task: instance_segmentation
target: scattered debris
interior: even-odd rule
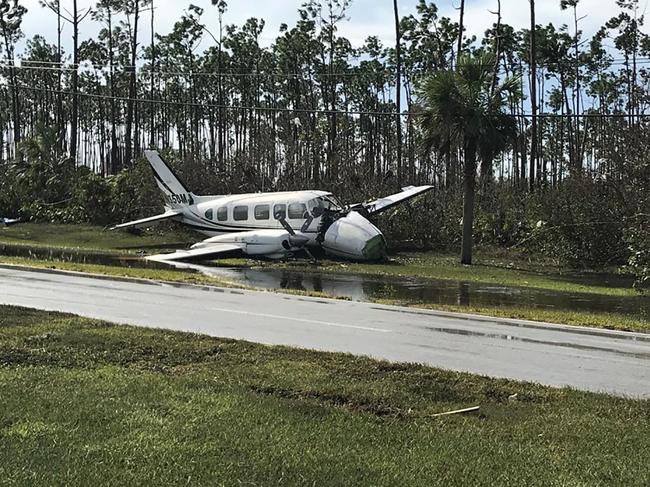
[[[475,412],[479,411],[480,407],[478,406],[474,406],[476,407],[473,407],[462,409],[451,411],[434,414],[431,416],[433,417],[448,416],[446,415],[463,414],[468,413]]]
[[[6,227],[20,223],[20,219],[11,219],[3,217],[0,217],[0,224]]]
[[[508,401],[511,402],[516,402],[518,399],[518,394],[516,393],[514,394],[513,394],[508,397]]]

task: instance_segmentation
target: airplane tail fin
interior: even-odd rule
[[[184,185],[170,167],[166,164],[157,151],[146,150],[145,155],[152,168],[155,179],[158,186],[163,193],[165,198],[165,206],[169,209],[179,209],[194,204],[194,196]]]

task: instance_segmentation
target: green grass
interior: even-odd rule
[[[472,306],[416,303],[390,299],[376,299],[372,301],[379,304],[405,306],[431,310],[480,315],[494,317],[516,319],[583,327],[635,332],[650,333],[650,321],[642,317],[617,313],[608,313],[604,312],[594,313],[579,311],[555,310],[535,308],[510,306],[506,307]]]
[[[123,327],[78,317],[0,306],[0,477],[6,485],[407,485],[411,486],[500,485],[580,486],[589,485],[649,485],[648,442],[650,435],[650,406],[645,402],[445,371],[417,365],[393,364],[357,357],[259,345],[181,333]],[[479,414],[433,418],[434,413],[475,405],[482,407]],[[507,400],[516,392],[517,401]]]
[[[144,231],[142,235],[136,235],[123,231],[111,231],[104,227],[88,225],[74,225],[25,223],[6,228],[0,227],[0,244],[31,246],[42,248],[49,248],[94,250],[115,253],[134,253],[141,250],[157,250],[171,245],[184,246],[193,240],[194,236],[181,231],[172,231],[164,227]]]

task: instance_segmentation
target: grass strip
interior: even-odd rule
[[[574,326],[634,332],[650,333],[650,321],[642,317],[633,316],[616,313],[592,313],[580,311],[552,310],[536,308],[507,306],[508,307],[486,307],[417,303],[386,299],[377,299],[372,301],[380,304],[411,307],[429,310],[480,315],[501,318],[516,319]]]
[[[135,253],[142,250],[156,250],[166,248],[173,244],[184,246],[192,241],[192,235],[182,231],[174,231],[164,227],[144,231],[138,235],[122,231],[111,231],[106,227],[91,225],[73,225],[38,223],[26,223],[6,228],[0,228],[0,244],[28,246],[44,249],[77,249],[91,251],[102,251],[112,253]]]

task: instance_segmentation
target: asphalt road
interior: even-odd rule
[[[327,351],[347,352],[395,361],[419,362],[438,367],[481,374],[610,393],[633,397],[650,398],[650,335],[603,331],[439,313],[371,304],[292,296],[272,293],[119,281],[80,276],[0,268],[0,303],[57,311],[63,311],[123,324],[179,330],[270,344],[280,344]]]

